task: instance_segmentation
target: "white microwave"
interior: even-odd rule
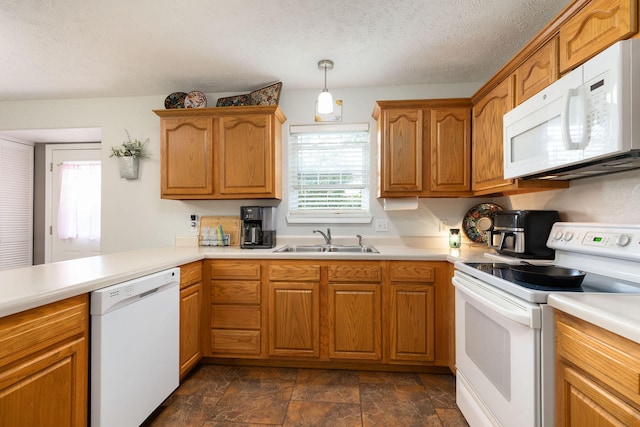
[[[640,168],[640,40],[625,40],[617,43],[569,73],[504,115],[504,178],[533,178],[563,180]]]

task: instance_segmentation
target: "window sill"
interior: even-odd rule
[[[288,223],[293,224],[367,224],[371,223],[373,218],[372,215],[366,214],[355,215],[341,214],[331,215],[329,214],[320,216],[318,215],[294,215],[288,214],[286,217]]]

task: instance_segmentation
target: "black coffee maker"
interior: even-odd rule
[[[276,244],[276,207],[246,206],[242,206],[240,214],[242,222],[241,248],[245,249],[250,248],[273,248]]]

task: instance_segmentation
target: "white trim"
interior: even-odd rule
[[[309,125],[289,125],[289,134],[304,133],[338,132],[369,132],[369,123],[355,123],[353,124],[333,124],[329,125],[325,124]]]
[[[288,214],[286,217],[287,223],[300,224],[324,224],[329,223],[336,224],[340,223],[347,224],[368,224],[372,222],[373,216],[369,214],[347,215],[349,214],[328,214],[320,216],[316,215],[296,215]]]

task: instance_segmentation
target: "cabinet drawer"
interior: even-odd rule
[[[378,265],[373,265],[367,266],[357,265],[353,266],[349,265],[341,265],[337,266],[328,266],[328,275],[329,281],[363,282],[361,281],[374,282],[380,282],[382,279],[382,267]]]
[[[214,281],[211,282],[211,302],[215,304],[260,304],[261,300],[260,283],[259,281]]]
[[[198,261],[180,266],[180,283],[181,289],[198,282],[201,281],[202,273],[202,261]]]
[[[598,381],[611,387],[619,392],[640,406],[640,345],[589,323],[560,312],[556,312],[556,341],[558,355],[586,371]]]
[[[260,307],[250,306],[238,306],[212,305],[211,322],[211,328],[232,329],[260,329],[261,320],[260,322],[261,312]]]
[[[235,355],[260,355],[260,331],[233,330],[215,329],[211,330],[211,350],[213,354],[217,354],[221,353]]]
[[[88,294],[83,294],[78,296],[11,315],[0,319],[0,366],[5,366],[14,361],[37,352],[47,347],[75,336],[85,336],[89,323]]]
[[[211,279],[252,280],[259,280],[260,276],[261,268],[260,264],[249,263],[218,262],[210,264]]]
[[[320,280],[320,266],[316,265],[269,265],[269,280],[274,281],[299,281],[303,280],[318,281]]]
[[[435,281],[435,267],[427,265],[423,263],[395,262],[390,265],[390,281],[405,281],[428,282],[430,283]]]

